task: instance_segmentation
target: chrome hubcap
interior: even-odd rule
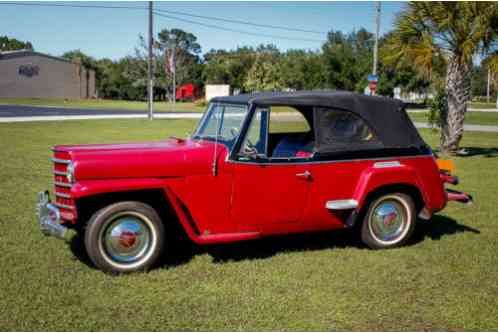
[[[150,249],[151,239],[151,231],[144,221],[144,217],[138,214],[128,213],[123,213],[113,217],[104,232],[103,243],[104,250],[111,259],[120,263],[132,263],[138,261],[146,255]]]
[[[372,212],[371,221],[371,228],[374,235],[378,240],[385,242],[395,241],[403,232],[406,225],[406,217],[404,208],[399,202],[392,200],[385,200],[378,204]]]

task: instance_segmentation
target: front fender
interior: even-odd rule
[[[188,236],[193,240],[197,237],[194,223],[185,212],[181,205],[177,195],[184,192],[184,178],[180,177],[175,177],[171,178],[166,178],[162,179],[158,178],[119,179],[91,180],[80,181],[71,187],[71,196],[76,200],[104,194],[148,190],[160,190],[171,205],[175,212],[180,223]]]
[[[178,182],[179,178],[168,178],[164,179],[156,178],[140,178],[136,179],[113,179],[91,180],[86,180],[80,181],[73,185],[71,189],[71,196],[75,199],[101,194],[116,192],[121,192],[141,190],[159,189],[163,189],[175,182]]]

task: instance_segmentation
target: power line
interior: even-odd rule
[[[147,7],[128,6],[124,6],[120,5],[119,6],[97,5],[80,5],[74,4],[42,3],[35,3],[13,2],[0,2],[0,5],[29,6],[48,7],[63,7],[82,8],[105,9],[132,9],[147,10]]]
[[[315,39],[301,38],[297,38],[275,35],[269,34],[255,33],[247,31],[240,30],[228,28],[222,26],[205,23],[200,22],[187,19],[159,13],[157,11],[153,12],[158,16],[170,19],[181,21],[188,23],[202,26],[214,29],[227,31],[232,32],[249,35],[261,37],[265,37],[277,39],[291,40],[295,41],[318,42],[323,42],[323,40]]]
[[[278,35],[260,33],[228,28],[222,26],[195,21],[188,19],[160,13],[161,12],[173,12],[164,10],[155,10],[153,14],[166,18],[215,29],[249,35],[260,37],[264,37],[277,39],[310,42],[323,42],[323,40],[307,38],[297,38]],[[29,6],[48,7],[59,7],[82,8],[105,9],[121,9],[144,10],[149,9],[145,7],[117,5],[119,6],[97,5],[80,5],[76,4],[40,3],[8,2],[0,2],[0,5]],[[190,14],[182,12],[174,12],[178,15],[186,15],[200,18],[216,20],[227,22],[250,25],[268,28],[311,33],[324,33],[312,30],[296,29],[287,27],[261,24],[254,23],[236,20]]]
[[[160,12],[178,15],[219,21],[231,23],[240,24],[265,28],[282,30],[294,32],[298,32],[318,34],[327,34],[327,32],[321,31],[296,28],[291,27],[256,23],[240,20],[230,19],[218,17],[199,15],[178,11],[174,11],[162,9],[155,9],[156,12]],[[80,5],[76,4],[38,3],[10,2],[0,2],[0,5],[34,6],[55,7],[89,8],[102,9],[132,9],[147,10],[147,7],[130,6],[116,5],[118,6],[100,5]]]
[[[156,9],[155,12],[162,12],[177,15],[187,16],[192,17],[225,22],[232,23],[241,24],[259,27],[266,28],[282,30],[296,32],[300,32],[318,34],[322,35],[328,33],[322,31],[301,29],[297,28],[294,28],[286,26],[282,26],[263,24],[239,20],[222,18],[218,17],[199,15],[182,12],[160,9]]]

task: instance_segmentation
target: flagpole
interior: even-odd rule
[[[148,69],[147,89],[148,111],[148,117],[151,121],[153,118],[153,89],[154,84],[153,79],[153,65],[152,61],[153,57],[153,2],[149,0],[149,7],[148,24],[149,22],[148,31],[148,63],[147,61]]]
[[[176,35],[172,34],[170,34],[170,40],[172,41],[170,45],[171,50],[170,65],[170,69],[172,72],[172,81],[173,89],[172,93],[173,97],[173,105],[176,105]]]

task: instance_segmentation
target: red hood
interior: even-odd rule
[[[86,179],[118,178],[174,177],[178,177],[196,174],[203,174],[211,172],[215,144],[207,141],[169,139],[164,141],[153,142],[114,144],[66,145],[54,147],[56,157],[72,159],[75,169],[75,176],[77,180]],[[227,150],[222,144],[217,147],[220,153]]]

